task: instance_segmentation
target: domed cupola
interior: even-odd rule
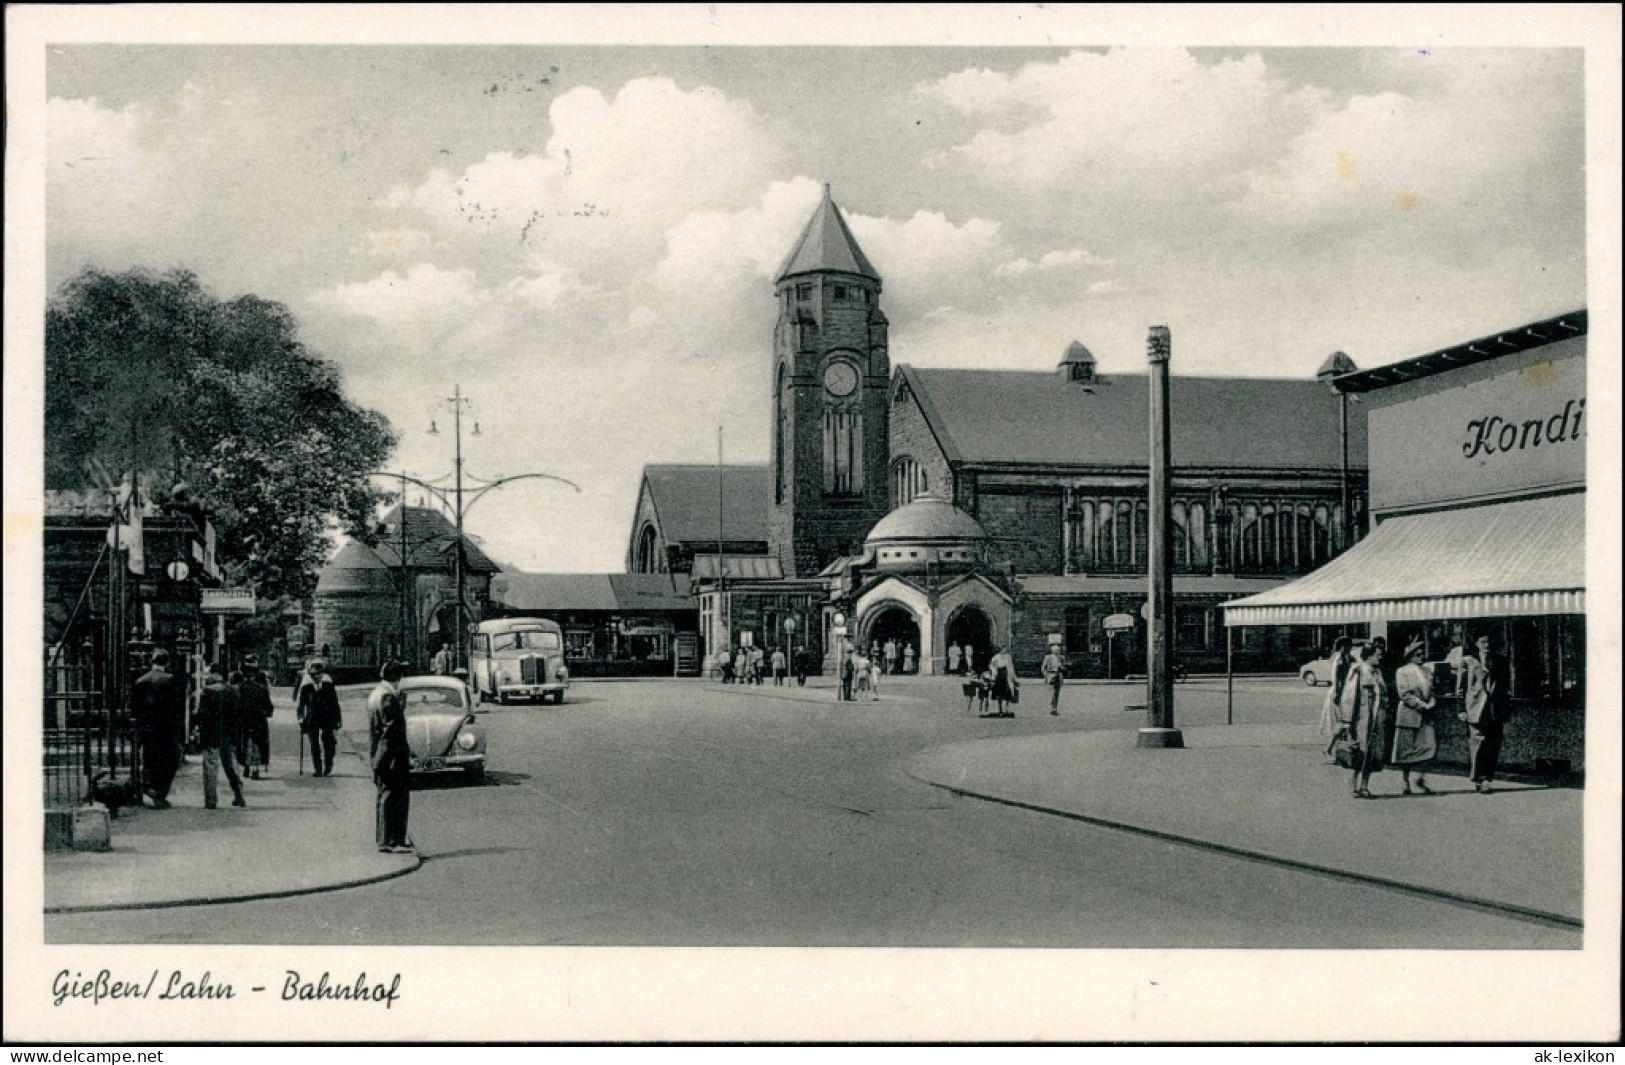
[[[315,591],[316,597],[341,596],[396,596],[397,592],[391,573],[374,551],[358,541],[349,541],[320,572]]]
[[[927,491],[889,514],[873,527],[865,541],[866,551],[872,554],[878,572],[924,572],[929,565],[941,572],[966,571],[981,562],[988,535],[974,518],[939,495]]]

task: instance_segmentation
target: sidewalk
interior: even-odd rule
[[[204,809],[201,758],[189,755],[170,792],[171,809],[127,808],[113,821],[111,852],[46,852],[44,865],[45,913],[61,913],[193,905],[290,896],[363,884],[410,873],[422,863],[418,856],[378,853],[374,842],[375,791],[370,772],[341,729],[335,771],[331,777],[314,778],[307,757],[301,777],[291,710],[283,699],[271,723],[273,771],[257,781],[243,780],[247,809],[232,808],[230,787],[221,773],[219,809]]]
[[[1491,795],[1479,795],[1460,773],[1442,772],[1427,778],[1436,795],[1403,797],[1399,772],[1388,771],[1372,776],[1373,801],[1349,796],[1349,771],[1328,763],[1313,728],[1300,725],[1242,725],[1184,729],[1185,750],[1136,749],[1133,728],[1002,738],[950,745],[918,754],[907,767],[912,776],[952,792],[1264,860],[1412,890],[1579,927],[1583,914],[1583,790],[1498,781]]]

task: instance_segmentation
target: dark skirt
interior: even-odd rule
[[[995,673],[992,689],[992,696],[995,700],[1010,701],[1013,697],[1012,680],[1008,671],[1002,668]]]

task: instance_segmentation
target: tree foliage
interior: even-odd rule
[[[327,534],[334,526],[365,538],[379,494],[366,477],[385,462],[396,440],[385,416],[357,406],[345,396],[336,366],[304,348],[287,307],[250,295],[221,302],[188,271],[108,273],[89,269],[63,285],[48,303],[46,329],[46,482],[48,488],[83,488],[95,483],[94,470],[137,473],[145,483],[167,487],[183,480],[215,519],[218,555],[231,582],[252,585],[263,598],[307,595],[331,545]]]

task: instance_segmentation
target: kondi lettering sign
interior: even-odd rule
[[[1526,490],[1584,484],[1587,427],[1584,337],[1516,357],[1448,372],[1368,395],[1372,509],[1379,512],[1398,507],[1503,495]]]

